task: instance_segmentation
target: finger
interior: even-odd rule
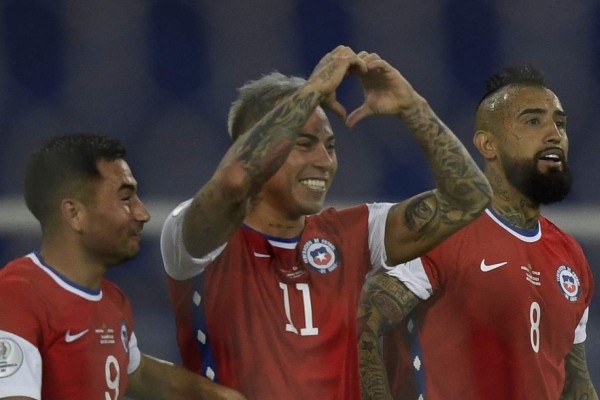
[[[323,106],[335,113],[335,114],[343,120],[345,120],[347,114],[346,110],[342,104],[337,101],[334,101],[334,102],[323,104]]]
[[[363,105],[354,110],[348,117],[346,120],[346,125],[351,128],[352,127],[358,123],[358,122],[372,114],[372,112],[368,107],[363,104]]]
[[[350,74],[364,73],[368,72],[369,69],[367,63],[363,60],[359,58],[355,58],[357,59],[349,65],[347,72]]]
[[[360,57],[362,59],[367,63],[369,63],[376,60],[381,60],[381,57],[376,53],[361,52]]]
[[[385,70],[389,68],[391,66],[385,60],[378,58],[374,58],[370,60],[365,60],[365,62],[369,70],[380,69]]]

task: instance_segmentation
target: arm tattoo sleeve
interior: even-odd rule
[[[430,218],[439,219],[441,224],[452,225],[462,225],[479,215],[491,197],[491,189],[485,176],[462,143],[454,134],[435,114],[426,102],[410,114],[404,117],[404,121],[422,148],[428,160],[430,168],[436,183],[436,191],[437,203],[431,203],[435,210],[429,213]],[[412,210],[418,212],[419,208]]]
[[[598,395],[591,381],[587,367],[584,343],[574,344],[565,360],[565,374],[566,376],[564,389],[560,399],[563,400],[598,400]]]
[[[243,139],[237,152],[237,159],[243,162],[248,175],[249,182],[254,182],[257,188],[261,187],[281,166],[295,144],[296,138],[307,120],[315,108],[317,95],[313,92],[307,95],[295,94],[289,100],[278,107],[261,120],[250,132],[239,139]]]
[[[368,279],[364,286],[359,304],[358,319],[358,343],[360,374],[363,400],[385,399],[390,400],[391,396],[380,349],[380,336],[406,317],[417,306],[418,298],[401,282],[385,273],[375,275]]]

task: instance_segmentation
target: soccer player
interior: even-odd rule
[[[227,126],[234,141],[210,179],[193,198],[178,206],[165,221],[161,243],[177,323],[178,341],[184,365],[246,395],[250,399],[356,399],[361,396],[358,372],[356,316],[359,295],[366,274],[386,261],[393,263],[409,260],[429,249],[479,215],[490,201],[490,186],[462,144],[397,70],[372,52],[356,54],[351,48],[340,45],[321,59],[308,80],[273,73],[243,86],[231,109]],[[329,209],[319,212],[337,169],[335,137],[322,107],[327,107],[345,118],[345,109],[336,99],[336,89],[347,75],[357,75],[365,92],[365,103],[347,117],[349,126],[372,114],[396,115],[406,124],[429,160],[438,188],[397,204],[364,204],[343,210]]]
[[[592,273],[580,246],[575,240],[540,214],[540,205],[561,201],[571,189],[571,173],[568,162],[567,117],[557,96],[546,86],[542,75],[531,66],[509,68],[488,80],[486,92],[477,107],[474,143],[485,161],[485,173],[495,191],[491,205],[476,221],[457,232],[429,253],[385,273],[372,276],[365,285],[359,309],[359,349],[363,399],[463,399],[484,400],[599,399],[588,375],[584,346],[588,309],[594,288]],[[387,371],[383,368],[379,344],[379,337],[388,330],[383,339],[383,354]]]
[[[142,399],[245,399],[239,393],[216,384],[185,369],[140,353],[133,327],[133,319],[129,300],[116,286],[102,277],[108,269],[134,257],[138,253],[143,226],[151,217],[137,195],[137,183],[125,159],[125,149],[117,140],[98,135],[73,134],[54,137],[31,156],[27,169],[25,183],[25,199],[29,209],[40,223],[42,231],[41,249],[11,262],[0,270],[0,399],[84,400],[95,399],[115,400],[123,399],[125,394]]]

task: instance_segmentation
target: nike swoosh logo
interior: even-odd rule
[[[265,254],[254,252],[254,256],[258,258],[267,258],[271,257],[270,255],[266,254]]]
[[[69,329],[68,332],[67,330],[65,337],[65,342],[70,343],[75,341],[82,337],[86,334],[88,333],[89,329],[87,329],[83,331],[76,334],[71,334]]]
[[[486,272],[488,272],[503,266],[507,264],[509,262],[504,262],[492,264],[486,264],[484,258],[481,262],[480,267],[481,271]]]

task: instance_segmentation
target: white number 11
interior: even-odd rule
[[[305,336],[309,336],[318,335],[319,329],[313,326],[313,320],[312,307],[310,293],[310,287],[305,283],[297,283],[295,286],[296,290],[301,291],[303,298],[305,321],[305,327],[300,329],[300,335]],[[288,322],[286,325],[286,331],[298,334],[298,330],[294,325],[291,318],[291,314],[289,292],[288,285],[280,282],[279,285],[283,292],[284,307]]]

